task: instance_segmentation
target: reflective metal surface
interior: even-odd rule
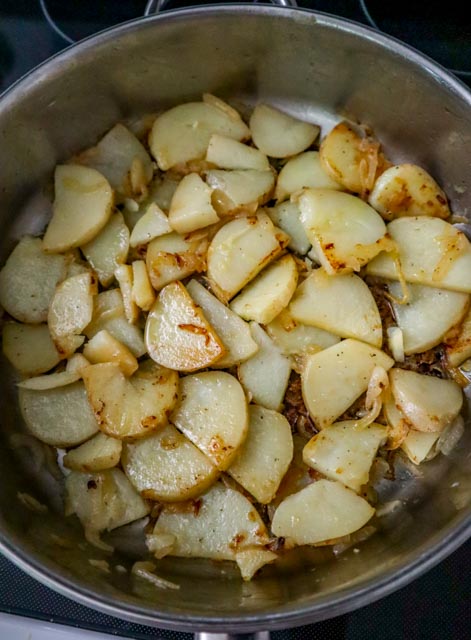
[[[436,65],[399,43],[346,21],[306,11],[251,5],[236,6],[183,10],[133,22],[95,36],[63,52],[11,88],[0,101],[0,212],[2,261],[22,234],[40,232],[50,209],[43,188],[51,178],[54,165],[97,140],[116,121],[135,114],[162,109],[210,91],[240,106],[263,100],[327,127],[345,114],[371,125],[394,160],[409,159],[425,166],[445,188],[456,214],[470,216],[471,98],[468,90]],[[30,451],[9,448],[9,433],[20,428],[13,381],[7,366],[2,362],[0,460],[0,549],[30,574],[68,596],[110,614],[152,625],[190,631],[248,631],[287,627],[333,616],[374,601],[416,577],[461,544],[471,534],[471,446],[469,429],[452,458],[438,458],[424,466],[422,477],[413,477],[408,469],[384,490],[384,499],[401,498],[405,506],[396,520],[386,519],[382,531],[362,545],[360,553],[347,552],[336,559],[323,549],[311,549],[267,571],[250,584],[242,583],[231,567],[166,559],[159,564],[159,573],[181,585],[180,591],[158,591],[114,570],[108,575],[89,565],[88,558],[102,558],[100,552],[84,543],[81,528],[74,519],[63,520],[57,480],[44,468],[37,469]],[[121,553],[109,562],[129,567],[139,548],[139,534],[133,528],[120,541]],[[18,503],[17,491],[29,492],[50,507],[47,514],[35,514]],[[58,546],[57,536],[68,544]]]

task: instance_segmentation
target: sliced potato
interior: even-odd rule
[[[422,216],[399,218],[388,224],[388,234],[396,244],[402,272],[407,282],[471,293],[471,245],[463,233],[442,219]],[[367,274],[394,280],[399,280],[399,273],[393,254],[383,252],[367,264]]]
[[[408,285],[409,293],[409,301],[405,304],[399,304],[393,300],[392,305],[397,323],[402,331],[404,343],[404,351],[406,355],[421,353],[438,345],[448,331],[462,320],[469,306],[469,294],[415,284]],[[400,300],[402,293],[402,288],[399,282],[393,282],[388,285],[389,291],[396,300]]]
[[[403,332],[401,328],[397,326],[391,326],[387,328],[387,344],[392,356],[396,362],[401,362],[401,363],[405,361],[404,344],[404,337]]]
[[[387,449],[394,450],[400,447],[407,437],[411,429],[410,423],[396,405],[392,395],[385,400],[383,404],[383,411],[388,423],[388,434]]]
[[[43,240],[43,247],[45,251],[52,253],[64,252],[68,249],[81,246],[89,242],[98,234],[108,221],[112,212],[113,192],[110,185],[104,176],[94,169],[78,165],[58,165],[55,171],[55,197],[53,207],[53,215],[46,230]]]
[[[466,360],[471,357],[471,308],[463,319],[463,321],[457,331],[452,331],[449,335],[445,337],[445,351],[447,360],[450,366],[457,367]]]
[[[216,479],[219,472],[206,456],[173,426],[169,424],[157,433],[138,442],[125,444],[122,459],[123,467],[129,479],[136,488],[144,497],[165,502],[172,502],[186,500],[198,496],[210,486]]]
[[[61,358],[53,342],[47,325],[32,325],[8,322],[3,326],[2,335],[3,353],[13,366],[24,375],[38,375],[48,371],[58,364]]]
[[[152,287],[147,270],[146,265],[144,261],[139,260],[132,262],[132,299],[137,306],[145,311],[149,311],[155,301],[155,293]]]
[[[77,371],[62,371],[30,378],[29,378],[18,383],[17,386],[24,389],[28,389],[40,391],[62,387],[69,385],[79,380],[81,376]]]
[[[147,318],[145,333],[146,346],[150,357],[160,364],[171,369],[190,372],[213,364],[227,352],[219,337],[208,322],[199,306],[195,304],[184,286],[179,282],[174,282],[162,289]]]
[[[376,366],[389,370],[395,362],[382,351],[357,340],[347,339],[320,352],[306,358],[304,370],[301,375],[303,399],[308,410],[318,429],[323,429],[331,424],[348,409],[358,397],[367,390],[372,373]]]
[[[305,255],[309,250],[311,244],[306,234],[305,228],[301,221],[299,206],[293,202],[285,202],[267,210],[269,216],[273,223],[288,235],[290,239],[288,247],[300,255]]]
[[[379,447],[387,439],[387,428],[382,425],[373,423],[365,427],[354,420],[347,420],[330,425],[312,438],[305,446],[303,452],[303,461],[310,467],[321,473],[331,480],[338,480],[347,487],[357,492],[368,482],[370,469]]]
[[[394,368],[389,373],[392,392],[397,405],[411,425],[413,429],[424,432],[435,432],[440,431],[456,418],[461,409],[463,401],[463,392],[457,383],[451,380],[445,380],[401,369]]]
[[[18,243],[9,256],[5,265],[0,272],[0,304],[11,316],[22,322],[34,324],[47,321],[48,309],[57,285],[66,277],[67,259],[64,255],[49,255],[44,253],[41,240],[30,236],[25,236]]]
[[[332,129],[322,142],[320,149],[320,160],[326,172],[346,189],[355,193],[369,193],[378,177],[388,165],[380,149],[380,144],[358,127],[346,122],[341,122]]]
[[[315,353],[340,341],[340,337],[324,330],[319,328],[303,324],[293,318],[289,311],[285,309],[273,320],[266,326],[266,330],[270,336],[286,356],[297,355],[303,355],[311,353]]]
[[[80,353],[74,353],[68,360],[66,366],[66,371],[72,373],[78,373],[81,378],[82,376],[82,370],[86,367],[90,365],[90,362]]]
[[[170,418],[171,422],[192,442],[207,456],[216,467],[223,470],[228,468],[246,438],[248,427],[247,401],[243,390],[237,379],[228,373],[215,371],[186,376],[180,380],[180,401]]]
[[[371,344],[377,347],[381,347],[383,337],[381,319],[377,305],[370,290],[364,281],[358,276],[354,274],[342,274],[335,276],[329,276],[322,268],[314,270],[298,288],[291,301],[288,310],[294,319],[307,325],[311,325],[345,338],[354,338]]]
[[[280,203],[294,193],[306,188],[321,188],[337,190],[342,189],[341,185],[328,174],[323,167],[319,156],[319,152],[315,151],[310,151],[301,154],[291,159],[284,165],[279,174],[276,185],[275,197]]]
[[[288,542],[300,545],[311,544],[316,544],[351,534],[361,528],[371,519],[375,511],[368,502],[346,487],[339,482],[328,480],[319,480],[306,487],[297,493],[286,498],[279,506],[274,515],[272,523],[272,530],[275,535],[286,538]]]
[[[53,339],[64,338],[82,333],[92,319],[93,311],[93,298],[96,292],[96,282],[94,277],[88,272],[69,278],[58,285],[50,305],[48,315],[48,325]]]
[[[230,309],[246,320],[252,320],[259,323],[268,324],[288,305],[295,291],[298,279],[298,272],[296,263],[292,255],[285,255],[277,261],[268,266],[253,280],[241,292],[231,303]]]
[[[228,111],[220,104],[211,104],[203,102],[191,102],[174,107],[157,117],[153,125],[149,138],[150,149],[161,170],[167,170],[178,164],[205,157],[207,149],[211,136],[216,133],[239,141],[250,137],[250,132],[235,110]]]
[[[138,363],[136,358],[126,346],[117,340],[106,330],[101,330],[90,339],[85,346],[83,352],[84,357],[92,364],[111,362],[117,364],[125,376],[131,376],[138,368]]]
[[[182,234],[188,233],[208,226],[219,222],[219,218],[211,203],[212,190],[202,179],[197,173],[190,173],[184,177],[178,185],[171,201],[168,219],[172,229]]]
[[[250,118],[250,128],[254,144],[267,156],[278,158],[284,158],[300,153],[309,147],[319,135],[320,128],[316,125],[302,121],[272,107],[265,104],[257,104]]]
[[[206,161],[215,165],[220,169],[233,170],[238,170],[251,169],[263,171],[269,169],[270,167],[267,157],[259,150],[241,143],[231,138],[216,134],[213,134],[210,139],[206,155]]]
[[[81,247],[84,254],[90,264],[96,273],[101,284],[106,287],[110,285],[114,277],[114,272],[118,265],[126,262],[129,249],[129,240],[130,236],[128,228],[124,221],[122,213],[116,212],[111,217],[105,226],[93,240]]]
[[[226,350],[226,354],[219,359],[212,366],[216,368],[227,368],[245,361],[256,353],[259,347],[252,337],[249,325],[222,303],[196,280],[191,280],[187,286],[187,290],[198,306],[202,309],[203,313],[220,338]]]
[[[69,450],[68,453],[64,456],[63,463],[65,467],[76,471],[89,472],[93,472],[100,471],[114,467],[119,463],[122,450],[122,441],[110,437],[102,433],[98,433],[89,440],[75,449]]]
[[[369,198],[370,204],[387,220],[405,216],[431,216],[447,219],[451,214],[445,194],[432,177],[422,168],[413,164],[400,164],[388,168],[376,181]]]
[[[401,445],[403,451],[414,464],[419,464],[426,459],[440,436],[440,432],[426,432],[418,431],[414,429],[410,429],[406,437]]]
[[[251,358],[242,363],[238,368],[238,376],[241,384],[254,402],[269,409],[280,410],[289,380],[292,364],[290,358],[286,357],[278,346],[272,341],[261,327],[253,322],[250,326],[253,339],[259,346],[258,352]]]
[[[86,338],[82,335],[78,335],[70,334],[69,335],[61,336],[54,337],[54,343],[58,351],[62,358],[70,358],[83,344]]]
[[[257,547],[256,548],[246,549],[237,552],[236,555],[235,560],[240,570],[243,580],[248,581],[264,566],[275,561],[278,556],[273,552],[263,548]]]
[[[206,171],[206,180],[212,191],[212,202],[218,214],[223,215],[233,215],[240,212],[255,213],[259,205],[263,204],[270,199],[275,183],[274,173],[271,169],[262,171],[253,169],[225,171],[219,169]]]
[[[117,469],[110,469],[93,473],[83,473],[75,470],[68,474],[65,482],[66,486],[68,513],[76,513],[87,533],[114,529],[144,517],[149,513],[150,507],[139,495],[121,470]]]
[[[160,209],[166,213],[168,213],[173,195],[182,177],[174,174],[170,173],[168,174],[164,174],[159,177],[157,177],[151,185],[149,191],[150,202],[155,203]]]
[[[42,391],[19,389],[19,403],[22,414],[29,431],[42,442],[59,447],[70,447],[80,444],[98,432],[99,427],[87,398],[86,391],[83,382],[76,382],[69,385]]]
[[[227,472],[261,503],[266,505],[273,499],[293,457],[293,440],[290,426],[286,418],[280,413],[255,405],[250,405],[249,410],[250,419],[247,438],[229,468]]]
[[[168,284],[176,280],[180,280],[196,272],[204,271],[206,264],[206,252],[208,244],[206,239],[186,239],[174,232],[154,239],[148,246],[146,257],[146,264],[153,288],[158,291]]]
[[[232,298],[270,262],[277,257],[288,243],[289,239],[283,232],[275,227],[268,216],[264,213],[260,213],[253,217],[244,217],[229,221],[215,235],[208,249],[207,262],[207,274],[213,290],[222,301],[226,302]],[[240,256],[244,256],[244,260],[240,260]]]
[[[134,324],[136,323],[139,317],[139,309],[133,298],[133,270],[131,265],[123,264],[117,266],[114,273],[115,277],[118,282],[122,294],[125,316],[129,323]]]
[[[300,207],[300,219],[305,228],[306,234],[312,245],[321,264],[330,275],[352,271],[357,271],[384,249],[389,249],[391,243],[385,235],[386,227],[380,215],[371,207],[359,198],[353,195],[329,189],[306,189],[294,197]]]
[[[172,232],[172,228],[167,216],[155,202],[151,202],[148,206],[145,212],[137,221],[132,230],[130,238],[130,246],[135,247],[147,244],[155,238]]]

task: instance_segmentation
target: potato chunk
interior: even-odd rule
[[[81,247],[84,254],[90,264],[96,273],[101,284],[106,287],[110,285],[113,280],[115,270],[118,266],[126,261],[129,249],[129,230],[124,221],[123,216],[119,211],[111,216],[110,220],[95,238],[90,242]]]
[[[138,307],[146,311],[149,311],[155,301],[155,294],[150,281],[145,262],[141,260],[132,261],[132,300]]]
[[[333,334],[322,329],[304,324],[294,319],[288,310],[284,310],[271,322],[266,327],[266,331],[273,340],[281,349],[285,356],[298,355],[302,356],[311,353],[315,353],[340,341],[340,337]]]
[[[90,339],[85,346],[83,352],[84,357],[92,364],[111,362],[117,364],[125,376],[131,376],[138,368],[138,363],[136,358],[126,346],[117,340],[106,330],[101,330]]]
[[[414,429],[410,429],[406,437],[400,446],[404,452],[413,463],[418,465],[425,460],[433,448],[440,436],[440,432],[426,432],[418,431]]]
[[[339,482],[328,480],[319,480],[283,500],[275,512],[272,523],[272,530],[275,535],[286,538],[288,542],[300,545],[311,544],[316,544],[351,534],[361,528],[371,519],[375,511],[368,502],[346,487]]]
[[[12,365],[23,375],[38,375],[48,371],[58,364],[61,358],[53,342],[47,325],[32,325],[9,322],[3,326],[2,336],[3,352]]]
[[[208,457],[215,466],[222,470],[227,469],[247,436],[248,422],[247,401],[241,385],[235,377],[225,372],[204,372],[199,374],[191,375],[182,378],[180,384],[180,394],[181,400],[172,414],[170,419],[184,434],[194,444]]]
[[[50,305],[48,315],[48,325],[53,339],[59,339],[82,333],[92,319],[93,311],[93,297],[96,292],[96,284],[94,276],[87,272],[67,279],[58,286]]]
[[[450,333],[450,335],[445,337],[445,351],[448,363],[453,367],[457,367],[467,359],[471,357],[471,308],[467,313],[461,325],[457,330]]]
[[[275,197],[280,203],[294,193],[306,188],[323,188],[337,190],[342,189],[341,185],[330,176],[324,169],[321,163],[318,151],[308,151],[297,156],[291,159],[284,165],[279,174],[276,185]]]
[[[119,463],[122,449],[122,441],[110,437],[100,432],[86,442],[75,449],[69,450],[67,454],[64,456],[63,463],[66,468],[84,472],[93,472],[100,471],[114,467]]]
[[[171,201],[168,219],[171,226],[177,232],[182,234],[191,232],[219,222],[219,218],[211,203],[211,188],[202,179],[197,173],[190,173],[184,177],[178,185]]]
[[[178,374],[148,361],[141,364],[137,372],[131,378],[126,378],[116,363],[95,364],[84,369],[82,373],[89,400],[101,430],[109,436],[120,439],[133,439],[142,438],[164,426],[167,422],[167,417],[177,402]]]
[[[240,212],[255,213],[259,205],[263,204],[269,200],[274,187],[275,181],[272,169],[262,171],[253,169],[228,171],[222,170],[208,170],[205,177],[212,190],[212,201],[217,212],[221,215],[234,215]]]
[[[94,169],[78,165],[58,165],[55,171],[55,197],[53,207],[53,216],[47,227],[43,240],[44,250],[51,253],[63,252],[71,248],[82,246],[93,239],[105,225],[109,219],[112,211],[113,193],[110,185],[104,176]]]
[[[169,424],[157,433],[135,443],[125,444],[122,459],[123,467],[130,481],[144,497],[165,502],[177,502],[198,496],[210,486],[216,479],[219,473],[217,469],[204,454],[185,437]]]
[[[291,202],[284,202],[274,207],[266,210],[272,222],[289,236],[289,242],[288,247],[300,255],[305,255],[309,250],[311,243],[308,238],[303,224],[300,218],[300,212],[298,204]]]
[[[257,104],[250,118],[250,128],[255,145],[267,156],[278,158],[288,157],[302,152],[312,144],[319,134],[320,130],[318,126],[297,119],[279,110],[265,104]]]
[[[212,134],[207,150],[206,160],[221,169],[232,170],[236,170],[253,169],[263,171],[270,168],[267,156],[257,149],[241,143],[231,138],[216,134]]]
[[[156,203],[152,202],[147,208],[144,214],[137,221],[132,230],[130,238],[130,246],[135,247],[147,244],[157,237],[168,234],[172,232],[172,228],[166,215]]]
[[[146,346],[150,357],[160,364],[169,368],[181,371],[191,371],[210,366],[227,352],[219,337],[208,322],[200,308],[195,304],[184,286],[179,282],[174,282],[166,286],[160,293],[147,318],[145,333]]]

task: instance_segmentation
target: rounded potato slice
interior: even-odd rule
[[[173,232],[167,216],[155,202],[151,202],[148,206],[144,214],[137,221],[132,230],[130,238],[130,246],[135,247],[147,244],[155,238]]]
[[[208,488],[216,479],[219,473],[217,469],[204,454],[173,426],[169,424],[157,433],[135,443],[129,443],[124,446],[122,459],[123,467],[129,479],[142,496],[154,500],[169,502],[181,501],[196,497]]]
[[[284,165],[279,174],[276,185],[275,196],[278,202],[282,202],[292,194],[306,188],[324,188],[338,190],[342,188],[340,184],[331,177],[324,169],[320,160],[319,152],[315,151],[308,151],[297,156],[291,159]]]
[[[121,212],[117,212],[112,215],[106,225],[92,241],[82,246],[81,249],[90,264],[96,273],[101,284],[106,287],[112,283],[115,270],[119,264],[126,262],[129,249],[129,242],[130,234]]]
[[[298,355],[305,355],[311,353],[315,353],[333,345],[340,341],[340,337],[322,329],[301,323],[293,318],[289,311],[285,309],[271,322],[266,326],[266,330],[275,343],[280,347],[285,356]]]
[[[41,441],[57,447],[71,447],[80,444],[98,432],[99,428],[92,409],[88,401],[85,388],[82,382],[75,383],[43,391],[38,391],[27,389],[19,389],[19,405],[28,430]]]
[[[3,326],[2,337],[3,352],[12,365],[23,375],[32,376],[47,372],[59,363],[61,357],[53,342],[47,325],[32,325],[9,322]]]
[[[215,466],[222,470],[227,469],[247,436],[248,422],[247,401],[243,390],[237,379],[228,373],[212,371],[186,376],[180,380],[180,394],[181,400],[172,414],[170,419],[188,439],[200,449],[211,461]]]
[[[100,432],[79,447],[71,450],[64,456],[63,463],[66,468],[84,472],[91,472],[100,471],[114,467],[119,463],[122,450],[122,441],[110,437]]]
[[[66,371],[56,372],[27,379],[18,383],[19,388],[41,391],[52,389],[69,385],[79,380],[81,376],[78,371]]]
[[[207,150],[206,161],[215,165],[220,169],[235,170],[253,169],[262,171],[270,169],[270,166],[267,157],[257,149],[254,148],[230,138],[216,134],[212,134]]]
[[[181,234],[188,233],[215,223],[219,222],[219,218],[211,203],[211,188],[202,179],[197,173],[191,173],[183,177],[178,185],[173,196],[170,206],[168,218],[169,223],[174,230]]]
[[[414,429],[410,429],[406,437],[401,445],[402,449],[413,463],[418,465],[425,460],[440,436],[440,432],[426,432],[418,431]]]
[[[117,364],[107,363],[92,365],[82,371],[83,378],[90,402],[101,430],[109,436],[120,439],[134,439],[141,438],[166,425],[168,416],[177,402],[178,382],[178,374],[148,360],[141,364],[137,372],[129,378],[125,377]]]
[[[160,364],[171,369],[190,372],[213,364],[227,352],[219,337],[206,319],[200,307],[196,305],[181,282],[174,282],[163,288],[150,311],[146,322],[145,339],[148,352],[151,358]]]
[[[47,227],[43,240],[44,250],[51,253],[59,253],[75,247],[79,247],[93,239],[106,224],[112,212],[113,192],[110,185],[104,176],[94,169],[78,165],[58,165],[55,171],[55,198],[53,206],[53,216]]]
[[[222,170],[210,170],[206,172],[206,179],[208,184],[212,189],[212,201],[217,212],[221,215],[234,215],[240,212],[255,213],[259,205],[263,204],[269,200],[275,183],[274,173],[271,169],[262,171],[253,169],[228,171]]]
[[[133,374],[138,368],[138,363],[136,358],[126,346],[117,340],[106,330],[101,330],[90,339],[85,346],[83,352],[84,357],[92,364],[112,362],[119,366],[124,375],[129,376]]]
[[[54,340],[80,334],[92,320],[93,310],[93,297],[96,292],[96,279],[89,271],[66,279],[57,288],[49,308],[48,317],[48,326]]]

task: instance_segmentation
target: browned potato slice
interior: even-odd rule
[[[228,171],[222,170],[210,170],[206,172],[206,179],[208,184],[212,189],[212,201],[218,214],[223,215],[234,215],[240,212],[255,213],[259,205],[266,203],[272,194],[275,182],[274,174],[271,169],[263,171],[253,169]]]
[[[255,145],[265,154],[270,157],[283,158],[295,155],[307,149],[319,135],[319,126],[304,122],[266,104],[260,104],[255,107],[250,119],[250,128]]]
[[[310,151],[301,154],[291,159],[284,165],[279,174],[276,185],[275,197],[280,203],[294,193],[306,188],[324,188],[338,190],[342,188],[340,184],[331,177],[324,169],[317,151]]]
[[[48,371],[58,364],[61,358],[51,338],[47,325],[35,325],[21,324],[13,322],[8,322],[3,327],[2,336],[3,352],[12,365],[23,375],[38,375]]]
[[[248,424],[247,401],[243,390],[237,379],[228,373],[215,371],[186,376],[180,380],[180,392],[181,400],[169,419],[208,457],[215,466],[222,470],[227,469],[231,463],[245,439],[247,434]]]
[[[210,486],[216,479],[219,472],[206,456],[173,426],[169,424],[157,433],[135,443],[125,444],[122,459],[123,467],[129,479],[136,488],[144,497],[165,502],[177,502],[198,496]]]
[[[93,298],[96,293],[96,281],[90,271],[67,279],[58,286],[50,305],[48,315],[48,325],[53,339],[59,339],[81,334],[93,318]]]
[[[122,450],[122,441],[110,437],[102,433],[98,433],[89,440],[75,449],[69,450],[67,454],[64,456],[63,463],[66,468],[84,472],[93,472],[100,471],[114,467],[119,463]]]
[[[206,319],[199,306],[195,304],[184,286],[179,282],[174,282],[166,286],[160,293],[147,318],[145,333],[146,344],[149,355],[158,363],[171,369],[188,372],[210,366],[227,352],[219,337]]]
[[[239,551],[236,554],[235,560],[238,566],[244,581],[250,581],[255,574],[264,566],[275,561],[278,557],[275,553],[264,548],[254,547],[255,548],[246,549]]]
[[[41,240],[30,236],[25,236],[17,244],[8,258],[6,263],[0,272],[0,304],[11,316],[22,322],[34,324],[47,321],[48,309],[57,285],[65,278],[67,269],[67,258],[62,255],[49,255],[44,252]]]
[[[140,260],[132,262],[132,299],[138,307],[146,311],[149,311],[155,301],[155,293],[151,285],[145,262]]]
[[[418,465],[425,460],[433,448],[440,436],[440,432],[426,432],[418,431],[414,429],[410,429],[406,437],[401,445],[402,449],[413,463]]]
[[[113,194],[110,184],[97,170],[78,165],[58,165],[55,172],[55,198],[53,206],[53,216],[47,227],[43,240],[43,246],[45,251],[53,253],[63,252],[71,248],[82,246],[93,239],[106,224],[112,212]]]
[[[388,423],[388,434],[387,449],[394,450],[401,446],[407,437],[411,427],[410,423],[396,405],[392,396],[389,396],[383,404],[383,409],[384,415]]]
[[[185,234],[210,225],[219,222],[219,218],[211,203],[211,199],[212,189],[202,179],[197,173],[190,173],[184,177],[178,185],[171,201],[168,219],[172,228],[179,233]]]
[[[117,364],[125,376],[131,376],[138,368],[138,363],[136,358],[127,347],[117,340],[106,330],[101,330],[90,339],[85,346],[83,352],[84,357],[92,364],[111,362]]]
[[[123,264],[117,267],[114,274],[119,285],[122,294],[125,316],[129,323],[134,324],[136,323],[139,317],[139,309],[133,298],[133,270],[131,265]]]
[[[301,323],[293,318],[289,311],[285,309],[271,322],[265,327],[269,335],[286,356],[299,355],[305,355],[311,353],[315,353],[333,345],[340,341],[340,337],[322,329]]]
[[[445,350],[448,363],[453,367],[457,367],[467,359],[471,357],[471,310],[469,310],[457,331],[452,331],[449,335],[445,337]]]
[[[72,356],[78,348],[79,349],[83,344],[86,338],[82,335],[77,335],[69,334],[69,335],[54,337],[54,343],[56,347],[62,358],[68,358]]]
[[[117,365],[113,363],[91,365],[82,371],[83,378],[90,402],[101,430],[108,435],[120,439],[133,439],[142,438],[159,429],[167,423],[167,417],[177,401],[178,383],[178,374],[155,364],[149,360],[141,364],[137,372],[131,378],[126,378]]]
[[[122,213],[118,212],[111,216],[110,220],[95,238],[90,242],[81,247],[84,254],[90,264],[96,273],[101,284],[106,287],[110,285],[113,280],[116,267],[120,264],[126,262],[129,248],[129,230],[124,221]]]
[[[156,203],[152,202],[147,208],[144,214],[137,221],[132,230],[130,238],[130,246],[135,247],[142,245],[147,244],[155,238],[172,232],[172,228],[166,215]]]

